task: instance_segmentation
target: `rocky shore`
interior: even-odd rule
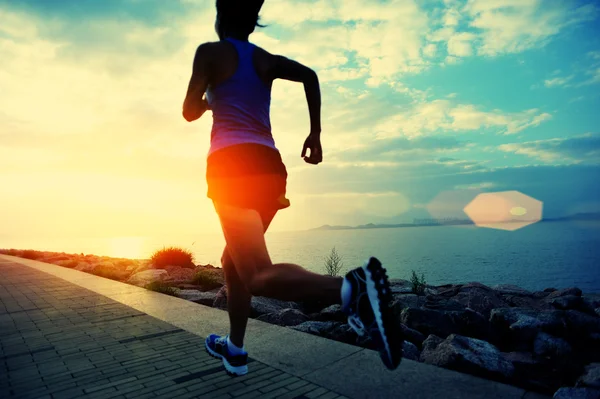
[[[475,282],[426,287],[420,295],[413,293],[411,282],[404,280],[391,280],[394,301],[390,304],[405,334],[404,353],[405,358],[475,375],[561,398],[600,398],[600,295],[583,293],[576,287],[562,289],[548,288],[542,291],[531,292],[513,285],[488,286]],[[118,259],[91,255],[75,255],[47,252],[4,250],[0,253],[30,258],[106,277],[144,287],[150,283],[158,281],[174,288],[173,295],[203,305],[227,309],[227,292],[221,269],[210,265],[197,265],[190,267],[169,266],[157,268],[147,260]],[[262,297],[253,297],[251,317],[259,320],[361,347],[374,349],[368,339],[359,338],[349,326],[338,304],[285,302]]]

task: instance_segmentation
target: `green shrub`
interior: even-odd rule
[[[342,258],[337,251],[335,247],[333,247],[330,254],[326,257],[325,262],[325,274],[329,276],[338,276],[341,270],[343,265]]]
[[[206,270],[200,269],[194,276],[192,279],[192,283],[200,286],[206,290],[210,290],[219,287],[223,285],[221,280],[218,275],[214,272]]]
[[[419,277],[415,271],[413,269],[411,280],[413,293],[417,294],[418,295],[422,295],[424,292],[426,286],[426,282],[424,274],[423,273],[419,279]]]
[[[176,296],[177,289],[161,281],[154,281],[150,283],[148,283],[145,287],[146,289],[165,294],[167,295]]]
[[[167,266],[175,266],[191,268],[195,268],[193,256],[191,252],[180,248],[174,247],[170,247],[168,248],[164,248],[155,252],[150,259],[151,263],[153,263],[155,268],[163,268]]]

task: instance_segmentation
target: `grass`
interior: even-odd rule
[[[222,286],[222,283],[218,276],[213,272],[206,270],[199,270],[192,279],[192,283],[200,286],[206,290],[210,290]]]
[[[165,294],[173,296],[176,296],[177,289],[173,287],[166,283],[159,281],[154,281],[150,283],[148,283],[145,287],[146,289]]]
[[[157,251],[153,254],[150,260],[154,267],[155,268],[163,268],[167,266],[176,266],[188,268],[195,268],[193,256],[191,252],[181,248],[173,247],[168,247]]]
[[[412,270],[412,278],[411,276],[412,290],[414,294],[420,295],[424,294],[424,292],[426,285],[426,281],[423,272],[420,278],[414,270]]]
[[[333,247],[330,254],[326,257],[325,262],[325,274],[329,276],[338,276],[343,266],[342,258],[337,251],[335,247]]]

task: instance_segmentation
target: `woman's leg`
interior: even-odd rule
[[[227,304],[230,323],[230,330],[229,337],[232,343],[241,348],[243,345],[247,323],[250,313],[252,295],[249,292],[237,273],[232,259],[226,245],[221,260],[227,287]],[[271,212],[264,212],[261,216],[263,227],[263,233],[266,232],[270,224],[276,213],[276,210]]]
[[[291,264],[272,264],[266,246],[264,235],[264,227],[258,211],[239,208],[233,206],[215,203],[215,207],[218,214],[227,244],[227,251],[231,257],[237,274],[251,295],[262,296],[291,301],[312,300],[324,300],[333,303],[341,303],[340,295],[343,278],[325,276],[310,272],[297,265]]]

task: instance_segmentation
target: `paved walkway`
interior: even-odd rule
[[[251,355],[248,376],[230,377],[224,372],[220,362],[205,354],[203,337],[210,331],[222,333],[228,329],[226,312],[77,271],[39,262],[0,255],[0,398],[151,398],[313,398],[328,399],[348,397],[363,398],[508,398],[531,399],[541,397],[517,388],[406,360],[394,373],[384,369],[376,353],[280,327],[250,320],[247,344]]]

